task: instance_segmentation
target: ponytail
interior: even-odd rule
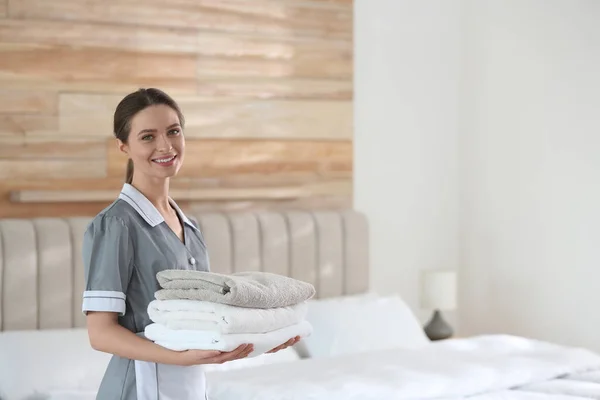
[[[131,185],[133,176],[134,171],[134,167],[133,162],[131,158],[129,158],[127,163],[126,172],[126,177],[125,182]]]

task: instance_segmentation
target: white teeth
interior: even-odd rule
[[[166,159],[156,159],[152,161],[154,161],[160,163],[167,163],[171,161],[176,157],[174,156]]]

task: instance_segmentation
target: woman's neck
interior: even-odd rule
[[[169,178],[159,179],[136,179],[135,174],[131,184],[139,191],[152,203],[163,216],[169,215],[174,212],[171,207],[169,201],[169,187],[170,183]]]

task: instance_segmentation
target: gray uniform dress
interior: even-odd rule
[[[160,271],[167,269],[189,269],[209,271],[209,264],[207,252],[201,232],[183,213],[172,200],[171,204],[177,212],[184,228],[184,242],[170,229],[159,212],[145,196],[131,185],[125,184],[118,198],[91,221],[85,233],[82,249],[85,269],[85,291],[83,295],[83,312],[94,311],[117,312],[119,324],[138,335],[142,335],[146,326],[151,323],[147,313],[148,304],[154,299],[154,294],[159,288],[155,275]],[[204,399],[206,390],[204,372],[201,366],[186,367],[133,360],[113,356],[107,368],[97,396],[97,400],[171,400]]]

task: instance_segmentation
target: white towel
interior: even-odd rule
[[[222,333],[232,334],[243,333],[264,333],[276,330],[299,323],[306,317],[308,307],[306,301],[293,306],[267,309],[256,309],[239,307],[199,300],[153,300],[148,307],[148,315],[151,320],[173,330],[212,330]]]
[[[145,336],[159,345],[172,350],[179,351],[194,349],[208,350],[231,351],[243,344],[254,344],[254,351],[248,357],[254,357],[262,354],[280,345],[297,336],[303,338],[309,336],[312,332],[312,327],[310,323],[305,320],[297,324],[266,333],[242,334],[223,334],[213,331],[185,330],[173,330],[168,328],[161,324],[155,323],[148,325],[145,329]]]

